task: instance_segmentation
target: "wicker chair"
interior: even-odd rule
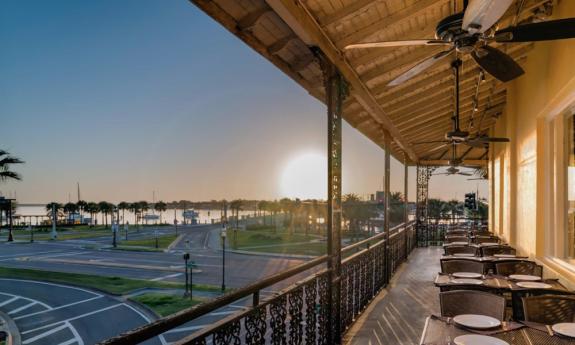
[[[451,274],[457,272],[471,272],[475,273],[484,274],[485,272],[485,265],[483,262],[461,259],[452,259],[450,260],[442,260],[441,265],[442,273]]]
[[[440,292],[440,297],[441,315],[445,317],[452,317],[463,314],[475,314],[488,316],[504,321],[506,301],[503,297],[493,294],[481,291],[467,290],[455,290],[453,291]]]
[[[477,247],[472,246],[460,245],[454,245],[452,246],[446,246],[445,249],[445,255],[451,255],[465,253],[472,254],[475,256],[477,256],[478,251]]]
[[[468,236],[469,232],[465,230],[450,230],[446,232],[446,237],[457,236]]]
[[[445,241],[446,243],[461,242],[469,242],[469,238],[466,236],[446,236]]]
[[[550,325],[562,322],[575,322],[575,296],[546,295],[542,295],[540,296],[525,297],[522,299],[523,305],[523,309],[525,320]]]
[[[492,256],[498,254],[505,254],[516,255],[516,250],[513,248],[509,246],[489,246],[485,247],[481,247],[481,255],[484,256]]]
[[[488,243],[492,242],[495,243],[499,243],[499,241],[498,237],[494,236],[475,236],[473,240],[475,244]]]
[[[495,272],[499,275],[507,276],[516,274],[531,275],[542,277],[543,273],[543,267],[531,261],[506,261],[504,262],[495,262]]]

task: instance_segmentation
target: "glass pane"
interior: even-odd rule
[[[575,116],[571,116],[567,118],[568,158],[568,181],[567,185],[568,193],[568,221],[567,242],[568,246],[567,253],[569,258],[574,259],[575,257]]]

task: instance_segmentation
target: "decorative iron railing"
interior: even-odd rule
[[[167,317],[104,342],[101,344],[132,344],[144,341],[250,295],[254,296],[251,307],[227,317],[186,337],[175,343],[179,345],[188,344],[196,345],[213,344],[327,344],[328,332],[335,328],[330,325],[328,293],[330,287],[328,269],[324,267],[328,257],[322,256],[280,273],[264,279],[203,304]],[[342,249],[342,264],[340,301],[341,305],[341,329],[344,333],[353,323],[379,291],[387,285],[392,274],[416,245],[414,221],[390,229],[388,244],[385,232],[348,246]],[[315,268],[316,272],[279,292],[265,301],[259,301],[260,290]]]

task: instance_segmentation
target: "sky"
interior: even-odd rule
[[[0,184],[0,192],[6,196],[17,196],[20,203],[76,200],[76,184],[80,183],[82,199],[98,201],[151,200],[153,195],[162,200],[274,199],[286,196],[313,197],[305,192],[325,195],[325,188],[306,188],[326,184],[322,173],[327,141],[325,107],[270,63],[186,0],[51,0],[2,0],[0,5],[0,147],[27,162],[14,168],[23,176],[23,181]],[[365,197],[381,189],[384,166],[384,152],[355,129],[344,123],[343,134],[343,191]],[[430,197],[462,199],[464,193],[479,189],[480,195],[487,196],[487,182],[468,181],[463,176],[437,177],[430,184]],[[391,185],[393,191],[403,191],[403,165],[392,159]],[[415,170],[410,168],[410,201],[415,199]],[[316,170],[300,178],[285,175],[306,170]],[[304,157],[320,157],[307,166]]]

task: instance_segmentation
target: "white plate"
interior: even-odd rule
[[[524,288],[538,288],[545,289],[552,288],[552,285],[547,284],[538,282],[516,282],[517,286]]]
[[[452,274],[452,275],[457,278],[482,278],[482,274],[471,272],[456,272]]]
[[[455,242],[446,243],[449,245],[468,245],[468,242],[459,241],[455,241]]]
[[[515,258],[516,256],[517,255],[509,254],[494,254],[494,257],[505,258]]]
[[[487,329],[497,327],[501,325],[501,322],[495,318],[483,315],[469,314],[462,314],[454,317],[453,321],[458,324],[469,328],[478,329]]]
[[[575,323],[559,323],[557,324],[556,324],[551,327],[553,331],[559,334],[569,337],[574,337],[575,339]]]
[[[474,279],[467,279],[464,278],[460,279],[454,279],[450,282],[456,284],[464,284],[475,285],[479,285],[483,284],[482,280]]]
[[[482,245],[480,246],[499,246],[499,243],[495,242],[485,242],[480,244]]]
[[[459,336],[454,339],[454,343],[457,345],[510,345],[506,342],[497,338],[481,335],[471,334]]]
[[[523,275],[517,274],[519,275],[510,275],[509,278],[511,279],[523,281],[537,281],[541,280],[541,278],[537,276],[529,275]]]
[[[454,254],[453,255],[453,256],[462,257],[472,257],[476,256],[472,253],[456,253]]]

